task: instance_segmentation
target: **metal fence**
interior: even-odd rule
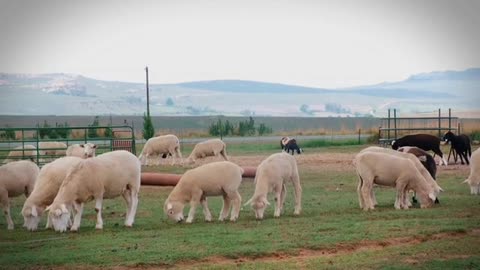
[[[388,108],[388,118],[381,118],[381,125],[379,129],[379,143],[384,145],[389,144],[400,136],[402,136],[416,132],[428,133],[434,135],[438,135],[439,138],[442,138],[443,134],[448,131],[455,131],[459,133],[460,126],[459,117],[451,117],[451,109],[448,110],[448,117],[441,117],[441,110],[438,108],[438,117],[397,117],[396,109],[393,109],[393,117],[391,114],[391,110]]]
[[[16,160],[31,159],[40,166],[54,159],[65,155],[66,149],[72,144],[93,143],[97,145],[96,150],[97,154],[110,151],[119,150],[126,150],[136,154],[134,131],[133,127],[125,125],[123,126],[108,126],[52,127],[34,127],[20,128],[16,127],[8,128],[0,128],[0,164]],[[44,147],[42,142],[58,142],[65,144],[57,147]]]

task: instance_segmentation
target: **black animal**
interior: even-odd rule
[[[438,137],[428,134],[415,134],[413,135],[407,135],[396,140],[392,141],[392,149],[396,150],[401,147],[406,146],[413,146],[417,147],[426,151],[432,151],[436,154],[439,155],[443,163],[447,166],[447,161],[443,158],[443,154],[440,148],[440,140]]]
[[[296,139],[290,139],[285,145],[283,149],[288,153],[290,153],[291,150],[291,154],[294,155],[294,153],[296,150],[297,154],[302,154],[300,153],[304,151],[297,145]]]
[[[397,150],[400,152],[410,153],[416,156],[422,164],[432,177],[435,181],[436,180],[436,176],[437,168],[434,158],[424,150],[417,147],[401,147]],[[412,199],[412,200],[415,204],[417,202],[416,198],[415,194]],[[439,202],[438,198],[436,198],[435,203],[438,204]]]
[[[282,137],[282,139],[280,141],[280,145],[282,150],[285,149],[285,145],[289,142],[288,141],[292,140],[288,137]]]
[[[451,146],[459,156],[461,161],[461,164],[464,164],[463,158],[464,159],[468,166],[469,164],[469,159],[468,159],[471,155],[471,150],[470,139],[467,135],[461,134],[457,136],[453,132],[449,131],[443,136],[443,140],[447,142],[451,142]]]

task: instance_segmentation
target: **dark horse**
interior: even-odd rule
[[[456,157],[455,155],[458,154],[460,158],[461,162],[461,164],[464,164],[463,158],[464,159],[468,166],[469,165],[469,161],[468,157],[471,156],[472,151],[471,150],[470,139],[467,135],[461,134],[457,136],[453,132],[449,131],[443,136],[443,140],[447,142],[451,142],[451,146],[454,150],[454,157],[456,162]]]

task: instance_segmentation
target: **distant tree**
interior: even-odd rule
[[[111,126],[110,124],[105,128],[104,133],[104,137],[109,138],[113,137],[113,131]]]
[[[69,129],[69,125],[66,121],[64,124],[57,124],[56,122],[56,127],[59,129],[55,130],[59,137],[64,138],[65,138],[69,137],[71,133],[71,129]]]
[[[151,118],[151,116],[144,114],[143,119],[144,120],[143,125],[143,138],[147,140],[153,137],[155,132],[153,124]]]
[[[266,134],[270,134],[274,132],[273,131],[271,127],[267,127],[264,123],[261,123],[258,128],[257,131],[258,129],[258,134],[261,136]]]
[[[9,129],[7,130],[3,131],[5,132],[0,133],[0,138],[3,139],[9,140],[13,140],[16,138],[15,131],[13,129]],[[12,128],[8,125],[4,126],[7,128]]]
[[[88,125],[89,129],[88,130],[88,137],[90,138],[94,138],[99,137],[98,134],[99,118],[99,116],[95,116],[94,119],[93,123],[90,125]]]
[[[166,105],[169,106],[174,106],[175,105],[173,99],[170,97],[168,97],[166,101]]]
[[[311,115],[313,114],[312,110],[310,110],[308,105],[306,104],[302,104],[300,107],[300,111],[307,114]]]

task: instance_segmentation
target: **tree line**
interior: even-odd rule
[[[215,122],[210,125],[208,129],[209,135],[214,136],[229,136],[227,135],[234,136],[252,136],[257,134],[261,136],[264,135],[273,133],[272,128],[267,126],[263,123],[260,123],[256,128],[254,119],[250,116],[249,119],[244,121],[241,121],[237,123],[232,123],[228,120],[223,121],[220,118]]]

